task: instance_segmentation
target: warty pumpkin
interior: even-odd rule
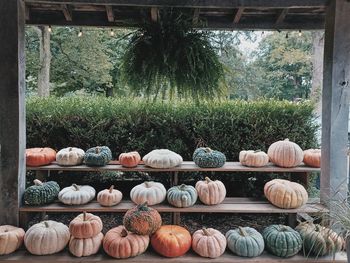
[[[86,185],[79,185],[73,184],[72,186],[66,187],[61,190],[58,195],[58,199],[63,203],[69,205],[78,205],[85,204],[91,201],[95,196],[95,190],[93,187]]]
[[[98,146],[89,149],[85,152],[84,159],[85,164],[89,166],[103,166],[109,163],[112,159],[112,153],[110,149],[106,146]]]
[[[274,205],[281,208],[287,209],[291,209],[298,208],[306,204],[308,200],[308,196],[307,192],[303,186],[297,183],[286,180],[280,179],[275,179],[266,183],[264,187],[264,193],[267,199]]]
[[[206,177],[204,181],[198,181],[195,186],[195,188],[197,191],[199,198],[204,204],[209,205],[214,205],[219,204],[225,199],[226,195],[226,189],[224,185],[221,181],[217,180],[213,181],[210,178]]]
[[[312,167],[316,167],[319,168],[321,165],[321,149],[309,149],[304,151],[304,157],[303,162],[306,163],[304,164]]]
[[[56,161],[59,165],[64,166],[71,166],[78,165],[82,164],[82,163],[84,159],[85,151],[79,148],[73,147],[67,147],[69,148],[64,148],[59,151],[56,155]]]
[[[155,168],[163,168],[163,169],[167,168],[171,168],[179,165],[183,162],[183,158],[178,154],[174,152],[167,149],[158,149],[150,152],[143,157],[143,162],[144,160],[145,165]]]
[[[79,238],[71,237],[69,244],[69,250],[74,256],[79,257],[83,257],[92,255],[96,254],[99,250],[101,246],[104,237],[102,233],[98,233],[96,236],[89,238]]]
[[[103,246],[104,250],[109,256],[120,259],[120,258],[124,259],[125,258],[134,257],[141,254],[145,252],[149,244],[150,239],[148,235],[139,235],[129,232],[123,226],[119,226],[112,229],[107,232],[103,241]]]
[[[176,207],[188,207],[192,206],[196,203],[198,196],[197,191],[193,186],[182,184],[183,185],[175,186],[171,187],[167,192],[167,199],[170,204]]]
[[[34,185],[27,188],[24,192],[23,199],[25,204],[30,205],[39,205],[48,204],[54,202],[58,196],[58,194],[60,191],[60,187],[57,182],[53,181],[45,182],[44,183],[37,179],[34,180]]]
[[[264,152],[259,150],[254,151],[252,150],[248,150],[246,151],[241,151],[239,154],[239,160],[242,165],[250,167],[262,167],[268,164],[269,160],[269,159],[268,155]]]
[[[25,232],[22,228],[17,227],[9,225],[4,225],[0,226],[0,255],[6,255],[15,252],[23,243]]]
[[[99,192],[97,196],[97,200],[100,205],[108,207],[116,205],[120,203],[122,199],[123,195],[119,190],[115,189],[113,184],[109,189],[106,189]]]
[[[133,202],[137,204],[142,204],[146,202],[147,202],[148,205],[153,205],[158,204],[164,201],[166,197],[166,190],[163,184],[156,182],[151,181],[147,181],[143,183],[138,185],[133,188],[132,189],[130,193],[130,197]]]
[[[226,234],[226,236],[228,247],[231,251],[239,256],[246,257],[256,257],[262,254],[264,250],[264,240],[262,235],[258,231],[253,228],[247,227],[240,227],[233,230],[229,230]]]
[[[301,164],[303,160],[303,152],[299,145],[293,142],[289,141],[289,139],[286,139],[282,141],[278,141],[270,145],[270,146],[267,153],[269,157],[271,162],[278,166],[283,167],[295,167]]]
[[[32,148],[26,149],[26,165],[34,167],[39,166],[47,165],[51,163],[56,160],[56,152],[54,149],[46,147],[47,148]]]
[[[137,151],[132,151],[134,152],[121,153],[119,156],[119,162],[122,166],[132,168],[130,167],[135,167],[139,164],[141,160],[141,156],[140,155]]]
[[[193,154],[193,160],[197,166],[201,167],[202,168],[217,168],[221,167],[225,164],[226,160],[226,155],[221,152],[212,149],[207,147],[200,147],[195,150]]]
[[[219,231],[215,229],[211,228],[203,228],[203,229],[195,231],[192,236],[192,249],[199,255],[203,257],[214,258],[220,257],[225,251],[227,243],[226,240],[225,236]]]
[[[128,210],[124,216],[123,221],[124,226],[127,230],[140,235],[151,235],[160,227],[162,223],[162,219],[158,211],[152,208],[147,206],[147,203],[145,203]]]
[[[174,225],[162,225],[151,237],[151,243],[154,250],[161,255],[168,257],[179,257],[185,254],[191,247],[191,236],[188,230],[180,226]]]
[[[76,238],[90,238],[95,236],[102,231],[103,227],[102,221],[101,221],[100,217],[97,216],[90,213],[83,212],[83,213],[79,215],[72,220],[69,225],[69,229],[72,236]]]

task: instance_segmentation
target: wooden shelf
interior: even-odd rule
[[[283,168],[275,166],[270,163],[266,166],[257,168],[243,166],[238,162],[227,162],[223,167],[219,168],[200,168],[192,162],[188,161],[183,162],[182,165],[173,168],[165,169],[159,169],[148,167],[143,164],[138,165],[137,167],[131,168],[126,168],[122,166],[116,161],[111,161],[108,165],[101,167],[92,167],[84,165],[74,166],[60,166],[55,163],[45,166],[35,167],[31,167],[27,166],[27,170],[38,171],[103,171],[124,171],[153,172],[204,172],[208,171],[223,172],[272,172],[281,173],[286,172],[297,173],[320,172],[320,168],[315,168],[303,165],[293,168]]]
[[[297,209],[281,209],[272,205],[265,200],[250,198],[226,198],[222,204],[209,206],[198,203],[191,207],[185,208],[177,208],[165,203],[153,206],[151,206],[161,212],[169,212],[192,213],[260,213],[264,214],[269,213],[322,213],[328,211],[325,206],[321,205],[318,199],[310,199],[307,204]],[[125,212],[136,205],[133,202],[126,200],[113,207],[102,207],[96,202],[92,202],[85,205],[75,206],[69,206],[58,202],[44,206],[24,206],[20,208],[20,212],[80,212],[84,211],[91,212]]]
[[[204,262],[217,263],[240,263],[244,262],[251,263],[306,263],[346,263],[347,261],[346,252],[341,252],[336,254],[334,260],[332,256],[313,258],[307,258],[299,255],[289,258],[279,258],[264,252],[261,256],[254,258],[245,258],[236,256],[227,250],[221,257],[214,259],[202,258],[192,252],[190,252],[181,257],[175,258],[165,258],[154,253],[155,252],[149,251],[136,257],[123,260],[117,260],[108,256],[102,252],[96,255],[88,257],[80,258],[73,257],[66,251],[57,254],[46,256],[34,256],[25,251],[18,251],[13,254],[5,256],[0,256],[0,262],[7,262],[9,261],[14,263],[33,262],[53,263],[62,262],[66,263],[71,262],[87,262],[85,263],[99,262],[103,263],[122,262],[133,263],[131,262],[146,263],[168,262],[175,263],[200,263]]]

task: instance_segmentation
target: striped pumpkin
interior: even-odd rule
[[[174,186],[170,188],[167,192],[167,199],[170,204],[176,207],[187,207],[192,206],[196,203],[198,196],[196,189],[192,186],[183,184],[179,186]]]

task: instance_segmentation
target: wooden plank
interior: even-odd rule
[[[233,23],[236,24],[238,24],[243,14],[244,10],[244,9],[245,8],[242,7],[238,8],[235,14]]]
[[[284,20],[286,16],[288,13],[288,9],[286,8],[282,10],[281,10],[278,15],[276,21],[276,25],[277,25],[281,24]]]
[[[61,7],[63,13],[66,21],[72,21],[72,15],[70,10],[67,4],[62,4]]]
[[[29,20],[30,18],[30,7],[27,5],[25,5],[25,20]]]
[[[108,22],[114,22],[115,20],[115,18],[113,8],[112,6],[106,6],[106,10]]]
[[[200,10],[199,8],[195,8],[193,14],[192,22],[194,26],[197,26],[199,21]]]
[[[159,14],[159,12],[158,8],[152,7],[151,10],[151,19],[153,22],[157,22]]]
[[[330,199],[335,200],[343,200],[346,198],[347,190],[348,167],[347,163],[348,143],[348,131],[350,87],[350,21],[349,17],[350,11],[350,2],[346,0],[339,0],[337,1],[331,1],[327,12],[325,38],[324,67],[324,74],[322,98],[322,158],[321,163],[322,167],[321,182],[321,197],[323,202],[327,203]]]
[[[21,204],[21,199],[25,185],[25,147],[26,143],[25,128],[25,61],[24,45],[25,7],[23,0],[13,0],[11,1],[0,1],[0,23],[1,27],[0,34],[0,56],[1,60],[0,67],[0,118],[1,122],[0,127],[0,209],[0,225],[5,224],[10,224],[17,225],[19,222],[19,207]]]
[[[264,200],[257,200],[246,198],[226,198],[224,202],[218,205],[208,206],[198,202],[193,207],[181,208],[173,207],[166,203],[152,206],[154,208],[160,212],[189,213],[259,213],[263,214],[268,213],[319,213],[327,212],[328,210],[316,200],[312,199],[305,205],[297,209],[281,209],[276,207]],[[27,206],[25,205],[20,208],[21,212],[81,212],[85,211],[90,212],[125,212],[136,205],[133,202],[128,200],[123,200],[121,203],[113,207],[102,207],[96,201],[84,205],[74,206],[70,206],[57,202],[49,205],[41,206]]]

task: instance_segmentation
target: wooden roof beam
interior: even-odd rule
[[[62,11],[67,22],[68,21],[72,21],[72,15],[70,10],[67,4],[63,4],[61,5]]]
[[[112,6],[106,6],[106,10],[108,22],[114,22],[115,20],[115,18],[113,8]]]
[[[233,23],[236,24],[238,24],[243,14],[244,10],[244,9],[245,8],[242,7],[238,8],[235,14]]]
[[[278,13],[278,14],[276,22],[276,26],[277,25],[281,24],[284,20],[286,16],[287,15],[289,10],[287,8],[282,10]]]
[[[192,21],[194,26],[198,25],[199,17],[200,13],[200,9],[199,8],[195,8],[194,11],[193,17]]]
[[[151,19],[153,22],[157,22],[158,21],[159,13],[159,9],[155,7],[152,7],[151,10]]]

